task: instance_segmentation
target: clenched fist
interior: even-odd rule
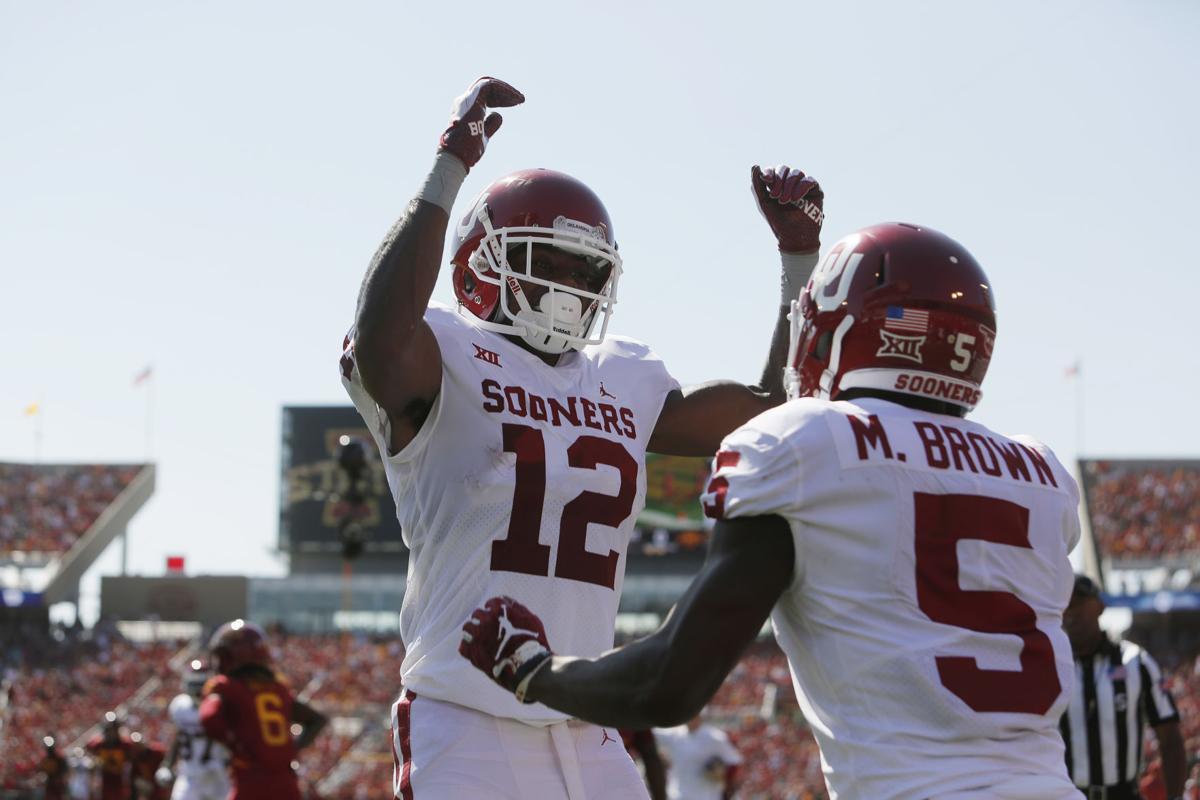
[[[782,165],[776,168],[752,166],[752,189],[760,211],[773,231],[780,251],[786,253],[813,253],[819,250],[821,229],[824,219],[823,205],[824,195],[817,181],[799,170]]]
[[[495,112],[488,113],[489,108],[516,106],[524,101],[524,95],[506,82],[486,76],[476,80],[466,92],[454,101],[451,123],[440,137],[439,151],[449,152],[459,158],[468,169],[474,166],[482,157],[488,141],[500,127],[503,120],[500,114]]]
[[[536,614],[512,598],[507,596],[490,598],[481,608],[476,609],[464,625],[459,652],[474,665],[506,689],[515,693],[519,701],[525,702],[524,693],[529,679],[552,656],[542,621]]]

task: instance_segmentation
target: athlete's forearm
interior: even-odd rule
[[[360,358],[364,344],[369,348],[373,342],[403,343],[423,317],[437,280],[452,203],[467,170],[455,156],[440,152],[425,185],[391,229],[379,247],[366,273],[360,290],[356,320],[356,340]]]
[[[790,341],[790,325],[788,317],[789,311],[787,307],[781,306],[772,333],[766,361],[758,384],[749,388],[761,397],[766,410],[783,403],[786,398],[783,383],[783,372]]]
[[[531,678],[525,697],[597,724],[631,728],[662,727],[684,723],[699,713],[737,663],[743,651],[756,636],[792,574],[793,553],[790,528],[780,517],[765,517],[719,522],[704,566],[656,632],[592,660],[555,657]]]
[[[590,722],[611,727],[634,728],[661,727],[682,723],[700,710],[707,697],[697,697],[689,704],[689,695],[697,695],[682,681],[667,681],[667,644],[661,632],[594,659],[586,659],[557,656],[533,677],[525,697]]]
[[[1178,722],[1159,726],[1156,730],[1162,761],[1162,773],[1168,799],[1181,796],[1185,787],[1187,769],[1186,748]]]
[[[302,701],[296,700],[293,705],[292,714],[292,722],[298,722],[302,727],[301,732],[294,741],[294,745],[298,751],[304,749],[312,743],[328,723],[328,717]]]

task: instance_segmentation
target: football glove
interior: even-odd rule
[[[536,614],[510,597],[492,597],[481,607],[476,609],[463,626],[459,652],[475,666],[507,690],[513,692],[520,702],[532,702],[525,699],[525,692],[532,677],[552,656],[542,621]]]
[[[814,253],[819,250],[821,228],[824,220],[823,193],[817,181],[803,172],[784,166],[763,169],[757,165],[752,167],[752,189],[759,209],[775,236],[780,251],[786,253]]]
[[[469,169],[479,161],[491,136],[499,129],[503,120],[500,114],[495,112],[487,113],[489,108],[514,106],[524,102],[524,95],[506,82],[485,76],[476,80],[466,92],[454,101],[451,122],[440,137],[439,150],[453,154]]]

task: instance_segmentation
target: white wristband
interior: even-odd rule
[[[527,703],[525,698],[529,685],[532,680],[553,658],[548,652],[547,656],[528,673],[518,684],[514,692],[515,697],[519,703]]]
[[[811,253],[795,253],[781,252],[781,305],[789,308],[792,301],[798,299],[817,265],[820,253],[815,251]]]
[[[450,214],[456,197],[467,174],[467,168],[458,157],[444,151],[438,153],[433,166],[422,187],[416,195],[416,199],[423,200],[437,205]]]

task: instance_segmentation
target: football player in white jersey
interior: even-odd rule
[[[646,796],[644,786],[623,747],[604,731],[544,706],[518,703],[458,656],[461,621],[481,602],[496,593],[516,596],[542,609],[547,628],[574,651],[596,656],[611,647],[628,539],[645,498],[645,452],[710,455],[725,434],[784,399],[781,377],[787,344],[787,308],[781,308],[760,386],[716,381],[682,391],[652,350],[638,341],[606,334],[622,269],[610,216],[596,194],[573,177],[545,169],[523,170],[495,181],[452,221],[450,213],[460,185],[502,120],[488,109],[523,103],[521,92],[501,81],[481,77],[457,102],[427,183],[382,244],[363,282],[354,328],[344,342],[342,380],[378,445],[411,558],[400,624],[406,652],[401,668],[403,691],[392,712],[396,797],[589,798]],[[752,170],[752,188],[783,254],[785,294],[799,290],[816,264],[823,196],[815,180],[796,170]],[[448,229],[456,309],[430,302]]]
[[[737,768],[742,762],[742,757],[723,730],[705,722],[697,715],[685,725],[655,729],[656,738],[669,762],[668,800],[726,800],[733,795]]]
[[[164,785],[175,775],[175,781],[171,796],[172,800],[224,800],[231,793],[228,773],[229,753],[223,745],[207,737],[200,723],[199,704],[203,689],[210,675],[201,660],[192,660],[185,669],[183,677],[184,692],[176,696],[169,705],[168,713],[177,730],[165,765],[160,768],[157,780]]]
[[[936,231],[910,225],[883,223],[844,238],[828,253],[794,308],[787,385],[791,401],[752,420],[722,442],[703,503],[716,524],[707,563],[657,633],[599,658],[552,658],[539,607],[527,608],[512,598],[493,598],[464,625],[463,655],[518,696],[603,725],[669,725],[691,717],[708,701],[770,614],[779,643],[788,657],[799,701],[820,746],[827,784],[834,798],[1053,800],[1079,797],[1065,772],[1063,743],[1056,730],[1072,678],[1072,655],[1060,622],[1074,581],[1067,555],[1079,537],[1077,484],[1046,446],[1026,436],[1003,436],[963,417],[977,404],[997,330],[990,282],[966,248]]]

